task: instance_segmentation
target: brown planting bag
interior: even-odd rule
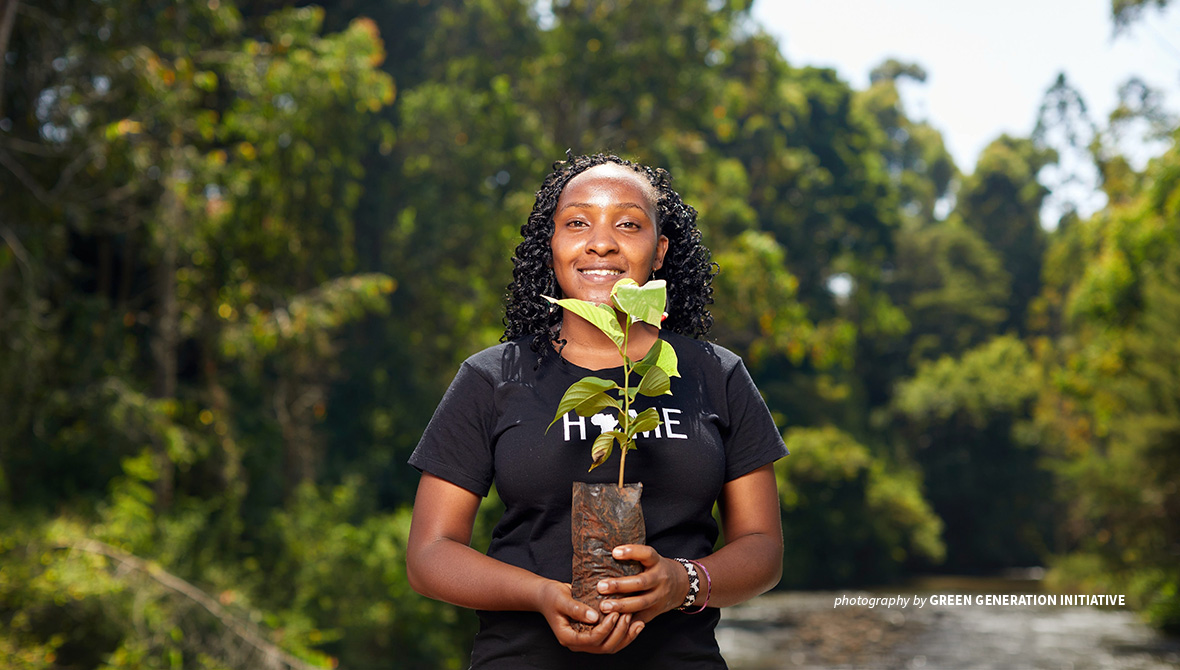
[[[602,599],[618,597],[613,595],[601,596],[596,589],[600,579],[640,574],[642,567],[637,561],[616,561],[611,554],[614,547],[624,544],[644,544],[646,540],[644,520],[640,503],[642,483],[628,484],[621,488],[614,484],[593,484],[574,482],[571,515],[573,552],[572,594],[575,599],[597,609]]]

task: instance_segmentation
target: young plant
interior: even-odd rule
[[[670,344],[659,338],[642,360],[633,361],[626,354],[632,324],[640,321],[660,328],[666,304],[666,281],[652,280],[641,286],[628,277],[617,282],[611,290],[611,305],[593,303],[577,299],[544,298],[584,318],[608,336],[614,342],[624,362],[623,385],[594,376],[583,378],[569,387],[563,396],[550,427],[571,410],[583,417],[590,417],[607,408],[613,408],[617,415],[617,429],[600,433],[592,446],[590,471],[602,464],[610,457],[616,441],[620,446],[619,487],[623,487],[626,453],[636,448],[635,435],[653,430],[661,424],[657,410],[652,407],[636,414],[630,407],[638,394],[654,397],[670,393],[670,377],[679,376],[676,353]],[[618,311],[625,315],[621,326]],[[632,375],[639,378],[632,386]]]

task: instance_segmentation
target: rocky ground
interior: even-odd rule
[[[1180,670],[1180,640],[1164,638],[1140,622],[1135,614],[1125,610],[1070,606],[945,606],[928,604],[919,610],[911,603],[905,608],[845,606],[833,607],[836,598],[843,595],[885,596],[890,593],[817,592],[770,593],[744,605],[725,610],[718,631],[719,644],[732,670],[765,670],[775,668],[824,670],[932,668],[942,670]],[[911,591],[899,590],[896,595],[912,596]]]

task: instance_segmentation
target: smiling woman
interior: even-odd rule
[[[713,633],[721,607],[744,601],[772,587],[781,576],[782,536],[772,463],[787,453],[781,436],[739,357],[722,348],[693,338],[707,334],[714,268],[696,226],[696,214],[671,187],[667,173],[601,154],[559,162],[541,186],[514,257],[514,279],[509,289],[504,343],[470,357],[459,370],[409,462],[422,471],[406,557],[410,584],[423,595],[479,610],[480,628],[471,655],[473,668],[598,668],[593,654],[615,654],[611,664],[647,668],[725,668]],[[550,306],[544,295],[609,304],[612,288],[623,278],[642,285],[654,277],[667,281],[669,315],[662,330],[644,321],[631,322],[625,358],[639,361],[663,339],[679,356],[679,376],[670,379],[670,394],[634,398],[635,412],[659,413],[663,425],[634,437],[640,448],[627,460],[627,481],[644,480],[645,543],[614,546],[613,558],[641,565],[638,575],[601,579],[597,592],[614,596],[595,609],[571,597],[571,483],[614,482],[606,468],[587,473],[589,448],[610,422],[569,412],[552,419],[565,390],[591,375],[619,382],[624,374],[624,355],[605,332],[572,311]],[[486,556],[468,546],[479,501],[494,484],[506,507]],[[720,532],[711,510],[720,503],[725,545],[713,552]]]
[[[562,314],[552,311],[541,295],[561,296],[554,269],[552,239],[556,232],[555,222],[559,201],[567,186],[585,172],[603,166],[629,170],[637,176],[654,204],[654,212],[658,233],[669,239],[662,266],[654,272],[654,277],[668,281],[669,316],[663,328],[690,337],[700,337],[708,332],[713,322],[707,306],[712,302],[713,290],[711,284],[716,268],[696,226],[696,211],[685,203],[671,185],[667,171],[634,164],[616,157],[599,154],[572,158],[555,166],[555,170],[543,182],[533,209],[521,231],[523,238],[514,255],[514,279],[508,290],[505,341],[525,336],[535,336],[530,348],[539,353],[557,340]]]
[[[613,163],[606,163],[583,172],[569,182],[558,201],[551,241],[552,269],[562,296],[603,304],[610,304],[611,290],[617,281],[626,277],[643,284],[661,267],[670,240],[660,232],[656,212],[657,195],[653,186],[632,169]],[[567,341],[562,353],[567,360],[592,369],[622,365],[622,359],[602,342],[602,333],[583,319],[562,319],[562,337]],[[655,340],[654,330],[641,329],[631,341],[630,358],[638,361]]]
[[[604,304],[608,302],[610,289],[617,280],[627,276],[641,283],[662,266],[669,239],[658,230],[655,203],[658,197],[651,184],[641,179],[636,172],[612,162],[589,169],[569,182],[558,201],[551,241],[553,270],[565,296]]]

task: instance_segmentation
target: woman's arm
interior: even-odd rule
[[[420,594],[467,608],[489,610],[537,611],[543,614],[560,643],[573,650],[597,653],[612,653],[628,645],[643,628],[643,623],[622,612],[605,615],[571,598],[569,585],[544,578],[518,567],[506,564],[471,548],[469,544],[480,499],[477,495],[438,477],[423,473],[414,506],[406,558],[408,582]],[[573,629],[573,620],[595,625],[593,629],[583,632]]]
[[[781,578],[783,549],[780,510],[773,464],[768,464],[724,484],[720,499],[725,545],[712,555],[698,560],[708,571],[711,584],[710,606],[722,607],[741,603],[772,588]],[[648,545],[622,545],[614,550],[614,558],[636,560],[644,565],[644,571],[636,576],[603,580],[599,591],[603,593],[633,593],[637,595],[606,601],[602,604],[603,611],[631,613],[640,621],[649,621],[659,614],[679,606],[688,592],[688,578],[683,566],[671,558],[661,556]],[[705,578],[702,574],[700,598],[704,598]]]

